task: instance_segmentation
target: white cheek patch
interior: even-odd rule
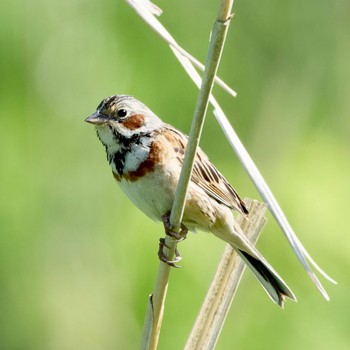
[[[126,127],[121,123],[119,123],[115,121],[109,123],[111,124],[111,125],[114,129],[116,133],[121,135],[126,138],[130,138],[135,134],[142,132],[143,127],[136,130],[131,130],[130,128]]]
[[[135,132],[135,131],[129,129],[123,126],[123,125],[116,122],[114,124],[113,122],[113,127],[116,131],[118,133],[122,135],[126,138],[131,138]]]

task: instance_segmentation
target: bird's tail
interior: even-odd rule
[[[274,302],[281,306],[283,309],[285,297],[287,297],[295,301],[297,300],[293,293],[287,285],[274,269],[267,262],[253,246],[249,247],[253,249],[255,257],[245,251],[234,247],[238,253],[260,282],[265,290]]]

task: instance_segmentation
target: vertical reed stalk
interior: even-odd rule
[[[219,4],[219,12],[213,27],[200,91],[198,97],[193,118],[188,144],[186,148],[185,158],[170,217],[170,222],[177,231],[179,230],[183,214],[187,191],[193,166],[194,157],[198,146],[202,130],[210,96],[222,53],[227,32],[231,17],[231,11],[234,0],[221,0]],[[160,261],[154,291],[150,297],[146,315],[145,326],[141,344],[141,349],[151,349],[153,350],[157,348],[164,310],[164,304],[169,280],[170,270],[170,266]],[[174,257],[177,241],[167,235],[164,242],[168,248],[164,248],[164,252],[170,260]]]

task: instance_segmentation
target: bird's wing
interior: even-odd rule
[[[206,154],[198,147],[195,158],[191,180],[198,186],[204,190],[207,194],[218,202],[238,211],[243,214],[248,214],[248,211],[243,200],[242,200],[234,189],[225,178],[209,160]],[[186,144],[189,138],[171,126],[167,126],[166,129],[168,140],[173,144],[173,148],[177,154],[178,159],[182,164],[184,157]]]

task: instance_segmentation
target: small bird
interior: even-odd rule
[[[187,136],[172,126],[165,123],[145,105],[132,96],[124,95],[114,95],[105,99],[98,105],[97,110],[85,121],[95,125],[98,137],[105,148],[108,161],[112,169],[113,176],[130,200],[143,212],[155,221],[165,221],[171,210],[184,158],[185,150],[188,140]],[[248,211],[244,202],[224,177],[209,160],[204,152],[199,147],[195,157],[193,170],[186,200],[183,218],[183,225],[191,231],[201,230],[210,232],[232,246],[258,279],[265,290],[274,302],[283,307],[286,297],[296,301],[294,294],[279,275],[246,237],[235,220],[232,210],[247,215]]]

